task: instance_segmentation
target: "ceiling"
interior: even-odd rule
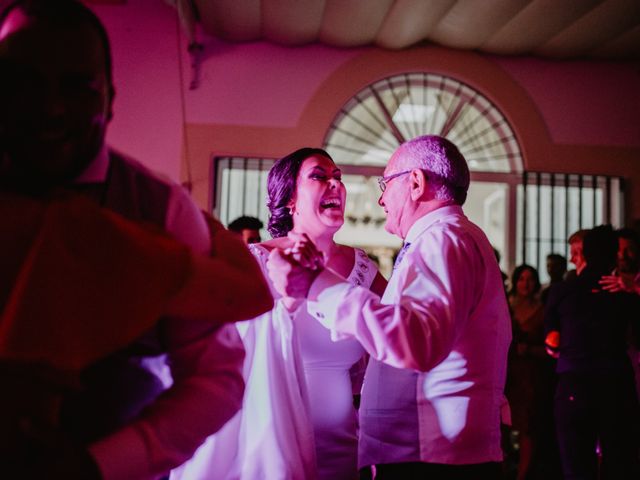
[[[239,42],[262,40],[292,46],[316,42],[339,47],[374,45],[391,49],[400,49],[424,42],[496,54],[515,55],[534,55],[550,58],[640,59],[640,0],[176,0],[187,22],[192,12],[186,11],[193,6],[205,32],[226,41]]]

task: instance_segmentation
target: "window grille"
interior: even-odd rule
[[[236,218],[243,215],[252,216],[260,219],[266,226],[268,217],[266,186],[268,171],[276,160],[264,158],[225,157],[215,157],[214,162],[214,171],[213,211],[223,224],[227,225]]]
[[[547,278],[546,269],[546,256],[550,253],[558,253],[569,258],[568,237],[577,230],[590,228],[602,224],[612,224],[616,229],[623,225],[624,213],[624,182],[622,178],[609,176],[536,172],[524,172],[517,196],[518,209],[517,216],[518,220],[516,264],[526,263],[538,268],[543,282]]]

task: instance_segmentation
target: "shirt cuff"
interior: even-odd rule
[[[355,335],[355,321],[349,322],[347,318],[342,318],[343,321],[339,322],[339,313],[343,301],[349,292],[354,286],[349,283],[342,277],[328,269],[324,269],[313,282],[309,290],[307,301],[307,312],[328,329],[331,331],[331,339],[334,341],[350,338]],[[353,328],[350,327],[353,322]]]
[[[115,480],[135,478],[149,480],[154,479],[149,470],[149,455],[143,438],[134,428],[125,428],[89,446],[88,449],[98,465],[104,480]]]

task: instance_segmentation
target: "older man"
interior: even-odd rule
[[[235,299],[253,298],[267,310],[271,304],[266,291],[256,297],[254,276],[242,289],[227,279],[245,276],[234,267],[253,261],[248,251],[216,222],[211,236],[201,213],[181,186],[161,179],[137,162],[109,150],[104,143],[106,129],[112,115],[113,89],[109,41],[103,26],[94,14],[79,2],[71,0],[20,0],[9,5],[0,16],[0,182],[3,186],[38,195],[60,188],[83,194],[100,205],[134,221],[157,226],[198,252],[207,253],[214,247],[219,252],[219,281],[207,287],[219,295],[219,308],[232,318],[249,318],[259,312],[246,312],[247,301],[231,311],[227,308]],[[217,327],[214,322],[163,317],[150,331],[125,348],[94,363],[82,373],[82,390],[66,397],[61,410],[62,430],[78,444],[88,448],[91,462],[84,461],[86,473],[72,476],[73,461],[61,455],[57,475],[49,471],[47,478],[90,478],[98,472],[104,479],[156,478],[187,459],[206,437],[216,431],[240,408],[243,392],[242,365],[244,349],[234,328]],[[168,355],[172,377],[165,374],[164,355]],[[112,296],[112,302],[123,301]]]
[[[379,183],[383,193],[379,202],[387,214],[386,229],[405,241],[382,299],[364,288],[352,286],[326,268],[320,273],[303,269],[292,256],[276,251],[270,255],[270,273],[279,290],[291,296],[308,296],[308,310],[333,333],[334,340],[350,337],[358,339],[371,356],[362,392],[359,463],[361,467],[375,466],[376,478],[497,478],[500,474],[500,414],[505,378],[507,350],[510,342],[510,321],[499,268],[491,246],[484,233],[464,216],[461,206],[466,199],[470,178],[465,159],[451,142],[439,136],[423,136],[402,144],[392,156]]]

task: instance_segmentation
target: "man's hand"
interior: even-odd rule
[[[633,281],[630,281],[622,276],[612,275],[601,277],[599,283],[604,290],[615,293],[616,292],[634,292],[634,288]]]
[[[292,248],[285,251],[278,249],[274,249],[270,253],[267,265],[269,276],[277,292],[284,297],[288,297],[302,299],[306,297],[312,283],[321,270],[317,265],[315,261],[310,261],[306,255],[294,252]],[[302,265],[310,265],[316,265],[315,270]],[[300,262],[296,260],[297,256]]]

